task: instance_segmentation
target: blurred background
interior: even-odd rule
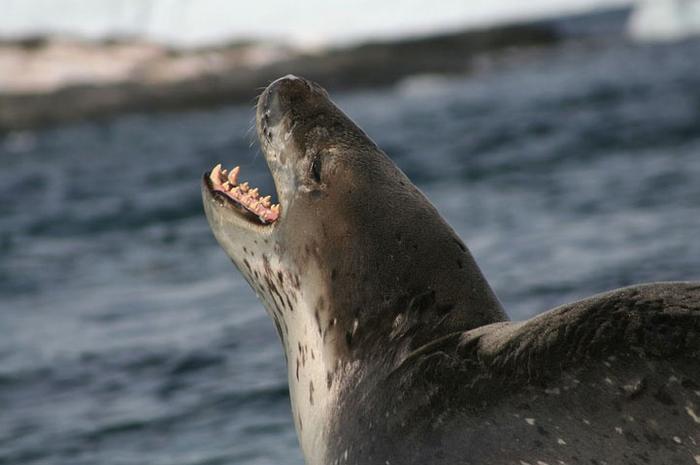
[[[698,0],[615,1],[595,0],[360,1],[252,2],[209,0],[0,0],[0,464],[245,464],[302,464],[289,409],[284,359],[272,325],[254,295],[214,241],[201,210],[199,175],[216,163],[237,164],[264,193],[274,189],[252,129],[256,94],[275,77],[293,72],[318,81],[425,192],[468,244],[512,318],[523,319],[552,307],[602,291],[639,282],[700,279],[700,45],[700,4]]]

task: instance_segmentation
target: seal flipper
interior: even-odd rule
[[[482,449],[483,464],[518,458],[530,463],[568,461],[575,457],[586,463],[692,463],[700,457],[700,283],[656,283],[619,289],[559,307],[523,323],[492,325],[463,334],[460,343],[462,360],[467,367],[478,362],[480,374],[493,389],[486,396],[473,389],[470,399],[497,406],[487,417],[511,416],[515,423],[494,432],[494,437],[510,432],[522,442],[499,453]],[[482,436],[486,444],[490,435],[487,427]],[[495,379],[502,388],[493,392]]]
[[[546,374],[555,375],[565,367],[591,360],[606,358],[624,352],[634,352],[641,358],[658,360],[679,357],[696,360],[700,365],[700,283],[655,283],[618,289],[558,307],[525,322],[505,325],[491,325],[464,333],[461,344],[469,347],[478,339],[478,358],[488,362],[492,370],[502,370],[511,376],[532,378],[533,372],[537,372],[537,378],[542,379]]]

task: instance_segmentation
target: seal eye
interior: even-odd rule
[[[318,152],[314,157],[314,158],[311,164],[310,170],[312,176],[317,183],[321,183],[321,174],[322,164],[321,157]]]

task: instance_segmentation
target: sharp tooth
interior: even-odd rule
[[[231,171],[228,176],[229,181],[233,184],[237,184],[237,178],[240,171],[240,167],[236,165]]]
[[[262,204],[266,207],[270,207],[270,204],[271,196],[265,196],[261,201]]]
[[[247,192],[249,190],[249,186],[248,182],[245,182],[241,184],[240,187],[243,192]]]
[[[249,205],[251,209],[256,210],[260,205],[261,204],[257,201],[254,201]]]
[[[249,194],[253,197],[257,197],[259,192],[258,188],[253,188],[250,192]]]
[[[275,204],[271,206],[270,209],[271,210],[276,213],[279,213],[280,209],[280,205],[279,204]]]
[[[227,190],[230,190],[232,186],[231,185],[227,180],[226,182],[224,182],[222,186]]]
[[[211,170],[210,175],[210,180],[215,183],[220,184],[221,182],[221,164],[218,164]]]
[[[222,175],[226,176],[228,173],[229,172],[225,169],[222,169],[221,171]]]

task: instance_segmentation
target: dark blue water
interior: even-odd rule
[[[199,175],[216,162],[241,163],[244,175],[271,190],[264,162],[251,142],[251,105],[198,113],[122,117],[111,121],[7,135],[0,142],[0,464],[301,464],[290,415],[283,355],[272,326],[259,303],[212,238],[200,206]],[[700,51],[700,42],[637,48],[626,44],[569,45],[532,54],[481,60],[478,74],[460,78],[416,77],[388,90],[338,95],[337,100],[425,191],[466,241],[513,318],[524,318],[556,305],[608,289],[643,281],[700,279]]]

